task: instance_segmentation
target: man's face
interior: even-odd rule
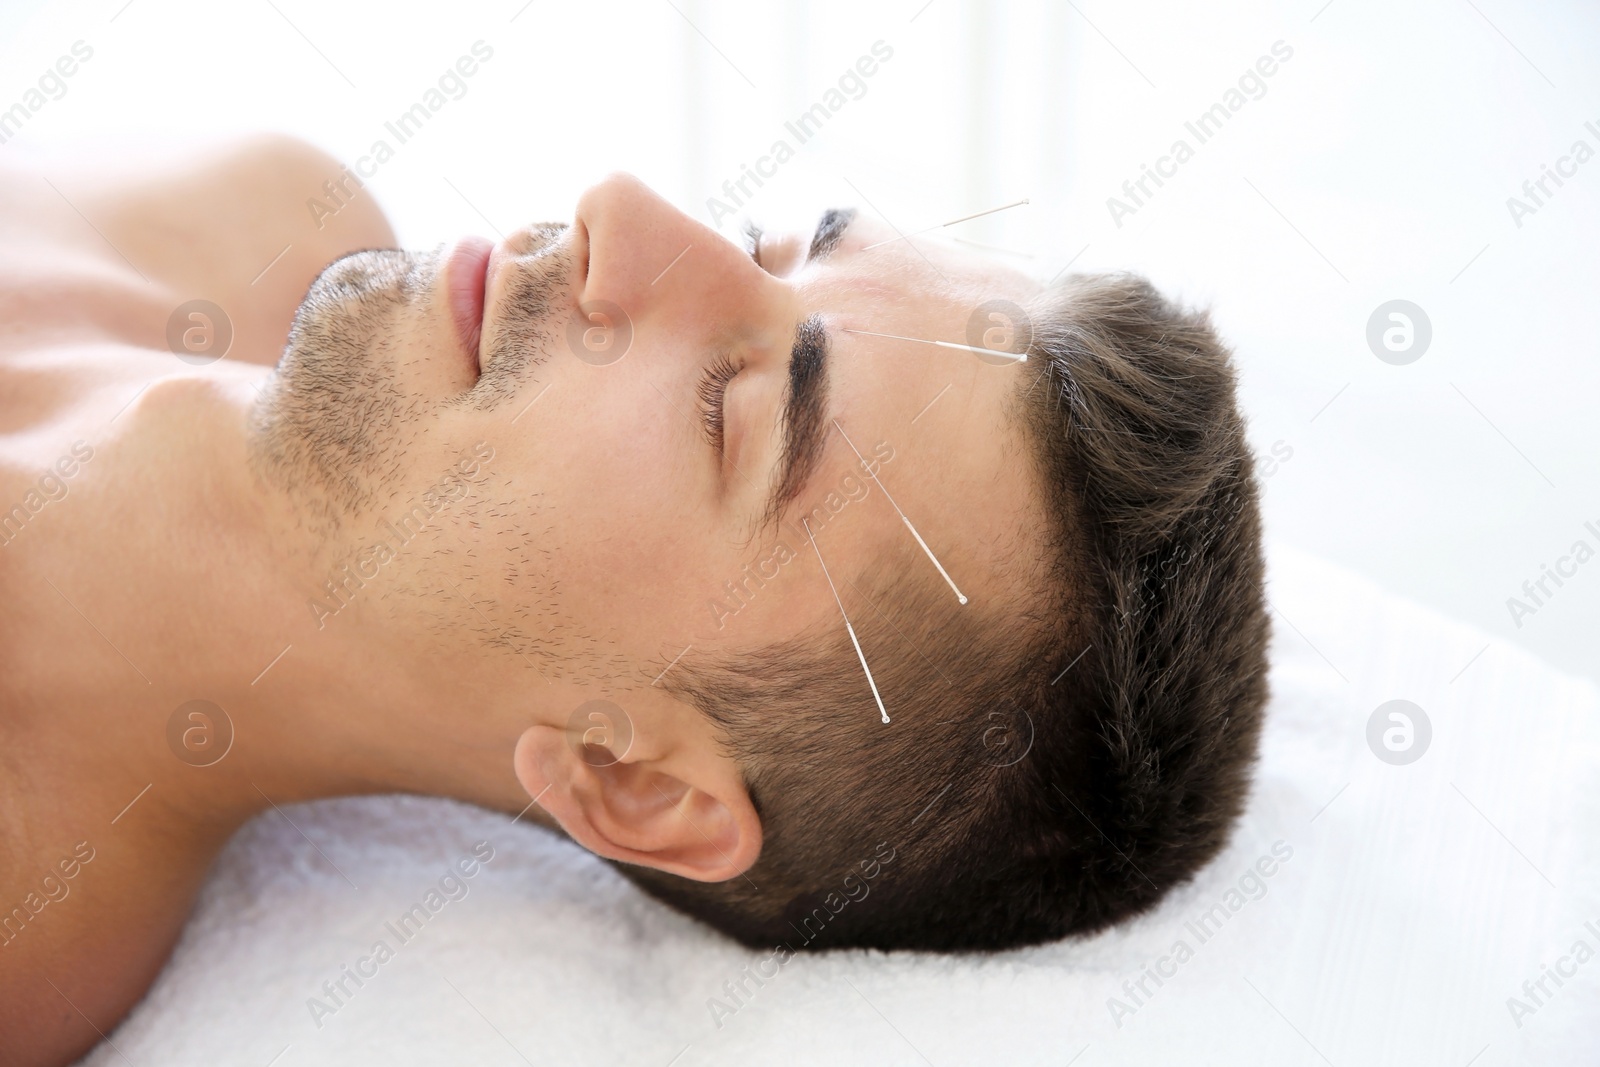
[[[875,611],[852,587],[888,550],[912,540],[909,522],[972,604],[994,608],[1021,589],[1039,530],[1033,468],[1019,429],[1005,417],[1015,392],[1040,370],[1012,360],[850,331],[968,344],[973,311],[996,299],[1025,306],[1037,285],[975,256],[896,239],[893,228],[831,212],[815,232],[762,236],[755,258],[625,176],[614,176],[582,195],[572,224],[525,228],[492,247],[469,239],[436,255],[360,252],[329,267],[308,294],[275,381],[257,409],[256,457],[326,538],[328,565],[366,551],[385,606],[421,655],[457,654],[514,687],[542,677],[620,689],[648,686],[674,658],[748,649],[844,625],[817,554],[851,614]],[[877,579],[945,582],[918,546],[914,572]]]

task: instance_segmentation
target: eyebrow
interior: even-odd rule
[[[790,503],[800,495],[824,452],[827,423],[829,337],[820,317],[815,314],[798,325],[789,363],[788,381],[780,423],[783,442],[777,479],[763,516],[765,522],[775,522]],[[805,260],[807,264],[827,259],[837,248],[856,213],[854,209],[830,208],[822,214],[813,234]]]
[[[765,522],[777,521],[788,504],[798,497],[820,459],[825,446],[829,343],[820,316],[814,315],[799,324],[791,354],[784,406],[780,418],[783,444],[775,486],[764,513]]]
[[[853,208],[831,208],[823,213],[813,234],[805,260],[806,264],[826,259],[837,247],[856,214]]]

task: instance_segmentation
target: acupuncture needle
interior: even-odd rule
[[[1013,353],[1002,350],[992,349],[944,341],[918,338],[856,329],[842,328],[841,332],[927,344],[949,349],[967,351],[986,356],[995,356],[1018,362],[1026,362],[1028,358],[1027,353]]]
[[[977,218],[1003,211],[1013,207],[1025,205],[1031,202],[1026,197],[1008,204],[963,216],[940,224],[865,246],[860,250],[864,252],[877,247],[913,237]]]
[[[881,721],[886,724],[891,721],[882,701],[874,679],[854,630],[843,607],[842,603],[809,524],[808,518],[803,518],[802,521],[840,611],[848,633],[864,672],[882,717]]]
[[[958,598],[959,603],[963,605],[968,604],[968,599],[958,588],[915,527],[895,501],[892,496],[862,455],[839,424],[837,419],[833,419],[833,424],[860,461],[863,469],[883,491],[885,496],[925,553]]]

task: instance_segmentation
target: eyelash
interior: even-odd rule
[[[743,367],[735,364],[724,355],[719,354],[704,373],[697,388],[702,424],[707,439],[720,454],[723,450],[724,438],[723,406],[727,386]]]
[[[709,442],[721,454],[724,444],[724,400],[727,386],[742,368],[722,354],[705,371],[697,388],[703,430]],[[760,266],[760,242],[764,230],[755,222],[748,220],[741,226],[747,252],[755,263]]]
[[[761,266],[760,251],[760,242],[764,232],[761,226],[753,221],[747,219],[743,224],[742,229],[745,239],[745,249],[758,266]]]

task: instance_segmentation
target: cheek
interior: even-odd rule
[[[654,644],[683,629],[701,599],[726,535],[717,529],[721,520],[710,495],[709,459],[685,450],[683,417],[646,385],[647,396],[588,397],[545,413],[548,418],[514,447],[501,450],[495,465],[509,480],[502,495],[537,503],[534,562],[558,585],[564,610],[594,628],[616,632],[626,644]],[[513,536],[506,547],[526,553]]]

